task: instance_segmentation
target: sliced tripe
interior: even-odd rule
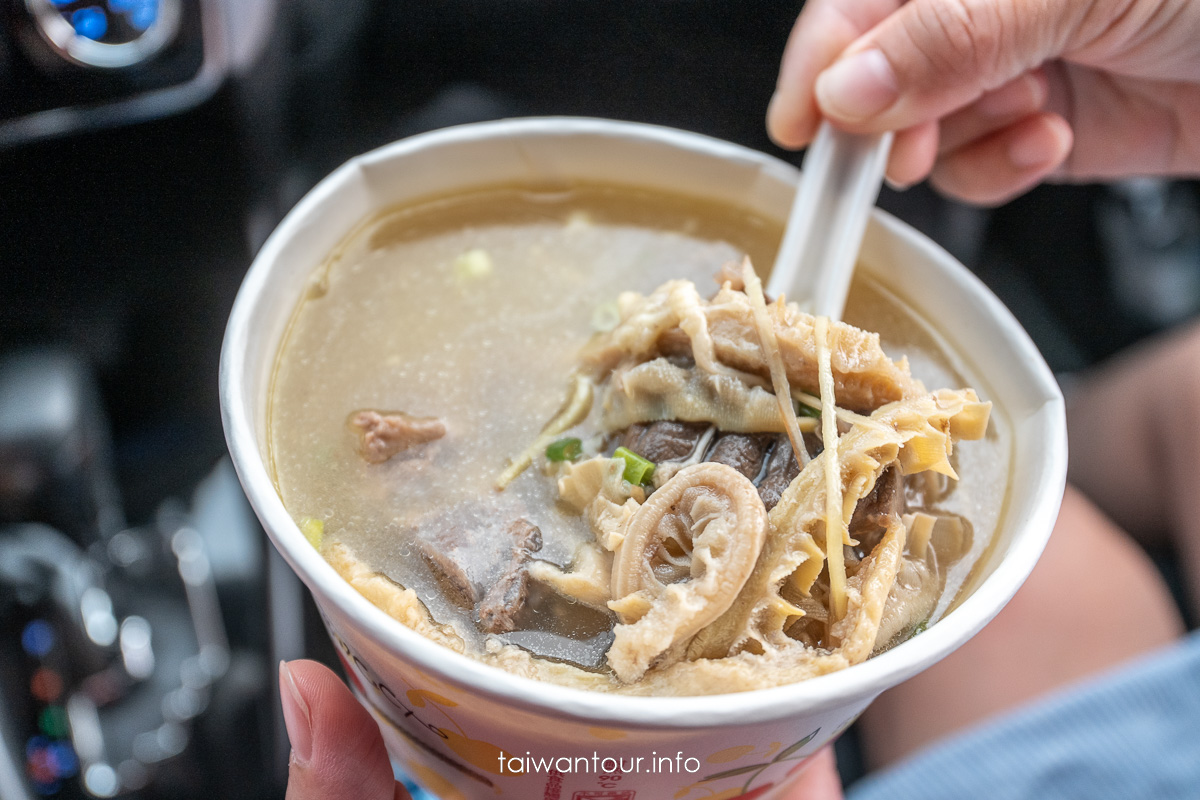
[[[831,637],[837,645],[836,649],[846,657],[851,665],[864,661],[875,648],[881,621],[898,571],[901,566],[906,533],[903,523],[897,519],[893,519],[881,541],[863,561],[857,574],[852,578],[849,587],[849,603],[853,610],[831,626]]]
[[[553,564],[543,561],[532,561],[527,569],[530,578],[546,585],[565,598],[599,610],[607,611],[607,604],[611,598],[611,554],[604,551],[596,544],[588,542],[581,545],[577,550],[569,570],[564,570]]]
[[[621,460],[599,456],[573,463],[566,463],[557,482],[560,500],[576,513],[581,513],[604,491],[606,482],[612,481],[612,473],[620,474],[623,470],[624,466]]]
[[[567,465],[558,482],[560,498],[577,509],[582,510],[597,543],[607,551],[616,551],[625,535],[625,530],[631,517],[645,498],[645,490],[624,480],[623,475],[626,465],[623,459],[598,456],[583,462]]]
[[[761,283],[748,258],[743,261],[742,272],[745,291],[750,300],[761,349],[768,366],[781,418],[794,452],[802,468],[811,460],[799,427],[786,370],[781,357],[774,327],[767,314],[767,309]]]
[[[718,374],[737,379],[750,386],[763,386],[766,382],[758,375],[734,368],[720,360],[708,324],[709,303],[701,298],[694,284],[686,280],[672,280],[661,285],[649,296],[627,291],[619,296],[620,321],[616,327],[593,337],[581,354],[585,367],[591,368],[599,379],[605,376],[623,360],[646,361],[659,356],[658,340],[670,332],[684,347],[684,351],[711,374]]]
[[[645,361],[664,356],[685,356],[708,360],[711,341],[711,355],[719,371],[747,375],[752,385],[770,385],[770,366],[765,359],[750,296],[728,284],[709,300],[701,299],[689,281],[670,281],[649,294],[624,293],[621,298],[622,322],[612,331],[595,336],[581,353],[581,367],[600,381],[620,364]],[[865,414],[888,402],[924,394],[924,387],[910,375],[906,360],[892,361],[883,351],[877,335],[837,321],[837,349],[831,360],[840,405]],[[801,312],[796,304],[777,302],[766,308],[790,386],[810,392],[818,391],[812,316]],[[703,326],[697,316],[697,309],[703,312]]]
[[[715,354],[715,346],[707,325],[707,319],[697,297],[682,311],[679,326],[690,338],[692,346],[692,355],[697,367],[709,374],[726,376],[735,379],[749,387],[760,386],[763,382],[759,376],[731,368],[718,361]]]
[[[844,544],[850,544],[848,530],[843,514],[842,476],[839,461],[836,409],[829,340],[829,319],[820,315],[815,322],[821,406],[822,437],[824,442],[822,457],[825,461],[825,548],[830,587],[830,608],[832,619],[839,620],[846,615],[846,575],[842,548]]]
[[[601,392],[599,403],[602,410],[601,425],[607,431],[621,430],[635,424],[660,420],[672,420],[682,422],[708,422],[727,432],[785,432],[776,395],[757,386],[747,386],[736,378],[704,372],[699,366],[681,366],[663,357],[650,361],[620,366],[612,372]],[[807,417],[799,421],[801,431],[815,429],[815,420]]]
[[[606,659],[619,679],[628,683],[640,679],[650,667],[681,659],[691,637],[730,607],[753,569],[766,534],[766,512],[753,484],[742,474],[723,464],[707,462],[684,468],[647,499],[628,524],[626,536],[614,556],[610,607],[620,618]]]
[[[875,637],[872,653],[877,653],[891,645],[899,643],[901,634],[913,635],[921,623],[929,624],[934,621],[938,600],[944,588],[944,583],[932,559],[913,559],[906,556],[900,559],[894,583],[887,598]]]
[[[937,518],[932,515],[920,511],[916,511],[902,516],[902,520],[907,530],[907,540],[906,550],[908,554],[915,558],[923,558],[930,544]]]
[[[786,581],[795,592],[808,595],[822,569],[825,554],[813,538],[822,534],[826,519],[826,458],[814,459],[787,488],[768,516],[768,535],[755,569],[731,608],[694,638],[687,652],[690,658],[718,659],[741,651],[774,652],[794,644],[784,629],[804,612],[780,595]],[[978,421],[989,409],[971,390],[943,391],[885,405],[872,414],[869,424],[855,424],[836,440],[837,460],[842,476],[843,508],[852,506],[871,491],[881,472],[898,460],[904,465],[903,455],[913,441],[926,440],[940,443],[941,456],[924,456],[924,468],[944,457],[950,442],[947,432],[961,428],[974,435],[983,436],[984,427]],[[970,423],[959,424],[960,415]],[[847,614],[853,615],[852,603]]]
[[[564,597],[604,611],[608,610],[606,605],[611,598],[612,552],[621,546],[630,522],[645,497],[644,489],[623,480],[625,463],[622,459],[597,456],[580,462],[566,464],[558,480],[559,500],[576,513],[583,513],[595,538],[592,542],[584,542],[577,548],[568,571],[546,561],[533,561],[529,567],[529,575]]]

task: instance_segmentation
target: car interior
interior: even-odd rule
[[[274,226],[316,182],[350,157],[409,135],[457,124],[512,117],[566,115],[630,120],[680,128],[739,143],[799,165],[802,155],[773,145],[763,121],[785,42],[801,3],[705,0],[442,0],[0,0],[0,647],[0,798],[283,798],[288,748],[275,685],[278,661],[305,656],[337,663],[308,593],[263,536],[226,454],[217,393],[218,360],[226,319],[245,270]],[[941,244],[977,274],[1014,311],[1066,388],[1072,375],[1200,311],[1200,200],[1195,182],[1141,179],[1106,185],[1046,185],[998,208],[970,208],[923,186],[883,192],[878,204]],[[839,766],[848,782],[862,773],[852,731],[838,744]]]

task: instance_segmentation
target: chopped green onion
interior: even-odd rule
[[[574,231],[587,228],[592,225],[592,218],[587,212],[581,211],[574,211],[568,217],[566,221],[566,229],[570,231]]]
[[[909,637],[910,639],[924,632],[927,630],[930,620],[926,618],[916,625]]]
[[[300,522],[299,526],[305,537],[314,548],[320,550],[323,539],[324,525],[323,520],[309,517],[305,517]]]
[[[821,410],[818,408],[814,408],[804,403],[797,401],[796,406],[796,413],[800,416],[815,418],[819,419],[821,416]]]
[[[545,453],[547,458],[552,462],[575,461],[582,455],[582,441],[578,438],[569,437],[560,439],[554,442],[547,447]]]
[[[480,248],[476,248],[467,251],[458,256],[454,263],[454,273],[461,280],[475,280],[488,277],[493,271],[493,262],[489,252]]]
[[[614,330],[621,322],[620,310],[618,305],[614,300],[598,305],[593,311],[591,319],[591,325],[594,330],[602,333]]]
[[[631,451],[624,447],[618,447],[614,453],[614,458],[619,458],[625,461],[625,468],[623,474],[624,480],[636,485],[646,484],[651,480],[656,467],[654,463]]]

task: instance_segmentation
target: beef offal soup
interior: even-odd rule
[[[852,288],[844,323],[812,317],[764,295],[750,263],[770,264],[782,232],[780,224],[735,207],[626,187],[583,185],[562,189],[499,187],[394,209],[365,222],[314,275],[278,355],[269,408],[269,459],[282,501],[307,537],[355,588],[398,620],[445,646],[518,674],[583,688],[646,694],[707,694],[779,685],[847,667],[917,634],[951,609],[1000,521],[1009,469],[1010,437],[1005,423],[966,386],[979,384],[964,361],[885,286],[861,274]]]

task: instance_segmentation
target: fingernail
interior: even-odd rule
[[[766,114],[768,129],[772,127],[776,117],[780,113],[779,100],[780,95],[777,89],[772,95],[767,107]]]
[[[777,90],[768,105],[766,117],[766,123],[768,135],[776,145],[788,149],[796,149],[806,143],[796,136],[797,123],[789,108],[784,95]]]
[[[827,114],[848,121],[860,121],[879,113],[891,106],[899,95],[898,83],[894,72],[888,60],[880,50],[872,48],[836,62],[818,76],[815,89],[819,104]]]
[[[898,192],[902,192],[912,187],[913,183],[904,183],[896,181],[885,175],[884,181],[889,188]]]
[[[1008,144],[1007,155],[1010,162],[1017,170],[1023,171],[1043,166],[1051,160],[1052,156],[1046,134],[1040,128],[1032,127],[1021,132]]]
[[[281,661],[279,668],[279,679],[282,708],[285,725],[292,748],[292,760],[300,766],[306,766],[311,759],[313,743],[312,739],[311,716],[308,706],[301,694],[293,676],[286,662]]]

